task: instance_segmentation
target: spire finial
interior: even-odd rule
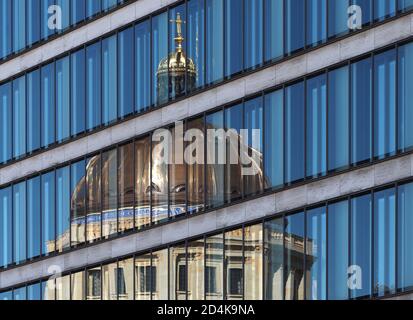
[[[170,20],[171,23],[176,23],[177,36],[174,39],[176,43],[176,48],[178,52],[181,52],[182,50],[182,44],[184,40],[183,36],[182,35],[182,24],[186,22],[181,19],[181,16],[179,12],[178,11],[176,20]]]

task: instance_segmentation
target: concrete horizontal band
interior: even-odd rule
[[[50,276],[48,269],[51,265],[58,266],[63,272],[73,270],[105,261],[181,241],[225,228],[229,228],[268,217],[272,215],[287,212],[345,196],[384,185],[393,182],[413,177],[413,154],[401,157],[338,175],[290,189],[196,216],[190,217],[145,231],[90,246],[56,256],[0,272],[0,288],[6,288]]]
[[[147,16],[151,13],[178,1],[179,0],[138,0],[115,11],[99,19],[93,21],[62,36],[48,42],[17,57],[6,62],[0,66],[0,82],[17,74],[29,69],[93,40],[142,18]]]
[[[306,53],[294,58],[226,83],[219,86],[169,105],[155,110],[74,141],[65,144],[31,157],[11,164],[0,170],[0,186],[52,167],[78,158],[151,131],[164,126],[204,112],[261,91],[281,84],[319,70],[359,56],[364,53],[370,52],[401,40],[409,38],[413,35],[413,14],[411,14],[366,31]],[[145,1],[146,0],[136,2],[136,5]]]

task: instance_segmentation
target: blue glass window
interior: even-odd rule
[[[41,195],[42,231],[42,254],[47,254],[55,251],[55,185],[55,172],[53,171],[48,173],[41,176]]]
[[[243,151],[243,147],[241,148],[241,152],[248,152],[248,158],[251,163],[244,164],[244,169],[254,169],[255,175],[248,174],[244,175],[244,194],[247,196],[255,195],[261,193],[264,189],[263,181],[258,178],[260,173],[263,171],[262,155],[263,149],[263,135],[261,130],[263,127],[263,102],[261,97],[245,102],[244,111],[244,115],[245,127],[248,131],[248,149]],[[257,158],[260,160],[256,164],[253,159]]]
[[[50,6],[54,5],[54,0],[41,0],[41,9],[40,13],[41,21],[41,37],[42,39],[46,39],[50,36],[54,34],[55,30],[49,28],[48,24],[49,18],[51,16],[48,11]]]
[[[372,75],[372,64],[371,59],[366,59],[352,64],[351,66],[352,88],[352,106],[351,113],[352,115],[351,122],[352,131],[351,136],[352,136],[351,159],[354,164],[370,160],[372,156]]]
[[[101,47],[100,42],[94,44],[87,47],[86,52],[86,74],[87,110],[87,130],[91,130],[97,127],[101,124]]]
[[[285,48],[287,53],[290,54],[295,52],[303,48],[305,43],[305,7],[302,2],[302,0],[285,0],[285,12],[286,16],[285,25]]]
[[[225,52],[225,76],[230,77],[235,74],[239,73],[243,68],[243,56],[241,53],[243,49],[243,43],[242,34],[241,30],[243,30],[243,1],[237,0],[225,0],[225,10],[226,14],[225,21],[225,37],[226,41]]]
[[[344,34],[348,32],[348,21],[349,17],[348,13],[348,9],[350,5],[350,0],[339,0],[341,1],[333,0],[328,0],[328,37],[336,37]]]
[[[343,202],[334,203],[328,206],[328,289],[328,300],[344,300],[348,299],[348,282],[349,250],[349,205],[348,201],[341,201]]]
[[[394,154],[396,150],[396,65],[396,50],[391,50],[375,56],[374,61],[375,66],[374,73],[374,90],[375,94],[374,99],[374,103],[375,107],[374,112],[374,156],[380,158]]]
[[[286,124],[285,133],[285,141],[286,145],[285,156],[285,175],[286,183],[292,183],[304,178],[304,163],[305,153],[304,155],[305,134],[304,130],[305,126],[304,113],[304,82],[300,82],[291,86],[290,86],[285,89],[285,126]]]
[[[374,193],[374,277],[374,281],[373,285],[374,289],[374,294],[381,296],[388,294],[395,293],[396,281],[396,273],[395,262],[396,258],[395,253],[395,238],[396,224],[395,203],[396,205],[395,188]]]
[[[119,116],[122,118],[131,114],[134,112],[134,70],[133,66],[134,58],[134,29],[131,27],[119,33],[119,71]]]
[[[61,168],[56,171],[56,222],[57,228],[56,249],[60,252],[70,247],[70,166],[65,167]]]
[[[13,300],[18,301],[22,301],[26,300],[27,296],[26,287],[24,286],[25,287],[18,288],[13,290]]]
[[[37,301],[41,300],[41,287],[40,283],[34,283],[36,284],[28,285],[27,288],[27,300],[33,301]]]
[[[0,4],[0,18],[1,16],[0,23],[0,59],[4,58],[11,54],[12,50],[12,31],[11,33],[12,25],[11,21],[12,17],[12,11],[11,13],[12,7],[12,1],[1,1]]]
[[[368,24],[371,23],[372,19],[373,11],[373,5],[372,1],[375,1],[373,0],[352,0],[351,3],[353,5],[359,5],[362,11],[362,22],[363,26]]]
[[[328,170],[335,170],[347,167],[349,164],[349,86],[349,67],[343,67],[329,72],[328,77]]]
[[[85,9],[86,11],[85,1],[83,0],[72,0],[71,3],[71,23],[74,25],[84,20],[85,18]]]
[[[398,5],[399,11],[403,11],[404,12],[412,9],[413,5],[413,0],[398,0]]]
[[[91,0],[86,0],[86,16],[87,18],[91,18],[95,15],[101,11],[101,1]]]
[[[46,147],[55,142],[55,87],[54,64],[52,63],[45,66],[41,68],[41,91],[42,95],[41,104],[41,111],[42,117],[41,121],[42,137],[42,146]]]
[[[117,233],[117,197],[118,193],[117,188],[117,149],[116,149],[102,153],[102,171],[101,178],[104,183],[102,186],[102,237],[108,238],[111,235]]]
[[[28,259],[31,259],[40,256],[41,252],[41,221],[40,198],[39,194],[40,186],[40,177],[38,176],[28,180],[27,183],[27,227],[28,255]]]
[[[303,252],[297,252],[297,245],[304,247],[305,233],[304,226],[304,213],[299,213],[285,217],[284,232],[285,246],[284,250],[285,254],[284,267],[284,296],[285,300],[304,300],[304,257]]]
[[[248,69],[253,68],[263,63],[263,0],[244,0],[244,68]]]
[[[86,100],[85,85],[86,78],[85,77],[85,50],[83,49],[76,52],[71,55],[71,134],[76,135],[85,131]]]
[[[0,247],[0,267],[6,267],[12,263],[12,249],[13,251],[12,242],[12,193],[12,188],[8,187],[0,190],[0,240],[1,238]]]
[[[61,32],[67,29],[70,25],[70,10],[71,2],[74,0],[55,0],[57,5],[61,8],[62,12],[61,30],[58,30],[58,32]]]
[[[87,192],[86,196],[87,214],[86,225],[87,223],[86,229],[87,241],[90,242],[100,239],[101,235],[101,167],[101,159],[100,155],[98,155],[87,159],[86,167],[86,188]]]
[[[206,11],[206,26],[206,44],[207,48],[206,65],[206,82],[209,84],[219,81],[223,78],[224,70],[223,62],[224,42],[224,20],[223,11],[224,1],[218,0],[206,0]]]
[[[112,8],[117,5],[117,0],[102,0],[102,8],[105,12],[106,11]]]
[[[306,261],[307,277],[306,296],[307,300],[325,300],[327,297],[326,287],[327,275],[327,238],[326,221],[326,208],[324,207],[309,210],[306,215],[307,217],[306,232]]]
[[[380,20],[378,21],[384,20],[384,19],[395,15],[396,11],[397,2],[394,0],[375,0],[374,11],[374,16],[375,20]]]
[[[39,41],[40,39],[40,0],[27,0],[27,45],[31,45]]]
[[[413,44],[409,44],[399,47],[398,66],[398,136],[399,150],[403,152],[408,150],[413,147],[413,127],[411,124],[411,119],[413,119],[413,72],[412,74],[413,66]]]
[[[1,126],[0,145],[0,162],[4,163],[12,158],[12,87],[11,83],[7,83],[0,86],[0,122]]]
[[[41,128],[40,124],[41,118],[41,100],[40,89],[41,85],[40,80],[40,70],[39,69],[27,74],[27,138],[27,152],[32,152],[40,148],[41,142]]]
[[[308,0],[307,3],[307,37],[306,42],[308,46],[314,46],[321,42],[325,41],[327,37],[327,0]]]
[[[69,123],[68,119],[70,119],[70,79],[69,56],[67,56],[57,61],[56,62],[56,112],[56,129],[57,141],[61,142],[67,139],[70,135],[70,130]]]
[[[13,81],[13,157],[17,158],[21,156],[26,153],[26,80],[25,76],[23,76]]]
[[[13,51],[17,52],[25,48],[26,44],[26,11],[25,0],[13,0]]]
[[[264,8],[265,30],[264,35],[265,61],[269,61],[283,57],[284,51],[284,1],[274,0],[264,0]]]
[[[0,293],[0,300],[9,300],[9,301],[13,300],[13,292],[11,291],[6,291],[8,292],[4,292]]]
[[[103,98],[102,102],[103,108],[103,113],[102,115],[104,124],[108,124],[116,120],[117,116],[117,48],[117,40],[116,35],[102,40],[102,60],[103,66],[102,70],[103,82]]]
[[[86,219],[85,217],[86,213],[86,187],[85,162],[86,161],[82,160],[78,162],[71,165],[71,176],[70,195],[71,203],[70,201],[71,209],[70,207],[71,215],[71,244],[75,246],[81,243],[85,243]]]
[[[265,114],[264,118],[265,124],[264,143],[264,158],[265,188],[274,188],[281,187],[284,182],[284,118],[283,95],[283,90],[278,90],[278,91],[268,94],[264,97],[265,105]]]
[[[22,182],[13,186],[13,234],[14,256],[14,261],[18,264],[25,261],[27,252],[26,247],[26,182]]]
[[[350,292],[352,298],[367,297],[371,295],[371,282],[372,250],[372,207],[371,198],[370,194],[351,199],[351,206],[351,258],[350,263],[351,269],[351,273],[349,274]]]
[[[306,135],[307,139],[306,156],[307,161],[306,162],[307,167],[306,172],[307,177],[316,177],[320,174],[324,175],[327,169],[326,158],[327,133],[327,84],[326,75],[323,74],[317,77],[309,79],[306,83],[307,100],[306,117]]]
[[[135,89],[136,111],[140,112],[144,110],[151,105],[151,91],[150,87],[151,79],[151,70],[150,66],[151,56],[151,50],[150,46],[151,40],[150,25],[149,20],[136,25],[135,30],[135,53],[136,57],[135,62]]]
[[[413,227],[413,183],[401,185],[398,190],[397,224],[397,264],[398,268],[397,273],[398,284],[398,289],[405,291],[413,289],[413,273],[411,272],[413,269],[413,248],[411,244],[413,243],[413,234],[411,231]]]
[[[166,12],[152,18],[152,60],[153,58],[152,73],[153,77],[152,82],[152,91],[153,95],[152,97],[152,101],[155,105],[159,105],[168,101],[168,86],[169,88],[168,79],[168,74],[164,74],[165,70],[161,73],[158,74],[158,68],[162,60],[168,58],[168,16]]]
[[[187,31],[188,45],[187,43],[188,51],[188,56],[194,63],[197,68],[197,74],[195,88],[202,87],[205,83],[205,45],[204,47],[205,39],[205,0],[190,0],[188,3]]]

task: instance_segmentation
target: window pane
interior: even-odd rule
[[[118,271],[116,281],[116,285],[118,292],[118,300],[134,300],[134,295],[133,291],[134,285],[133,281],[134,273],[134,258],[129,258],[131,259],[122,260],[118,262]]]
[[[368,160],[370,160],[372,155],[372,134],[371,132],[372,124],[372,64],[371,59],[365,59],[351,65],[351,69],[352,85],[351,89],[352,95],[352,108],[351,112],[352,116],[352,134],[352,163],[354,164]]]
[[[389,294],[395,293],[396,281],[396,275],[395,262],[396,258],[395,251],[395,233],[396,229],[395,216],[395,188],[377,192],[375,193],[374,198],[374,294],[381,296]]]
[[[152,300],[168,300],[168,249],[165,249],[152,253]]]
[[[111,263],[113,264],[103,265],[102,268],[103,277],[102,286],[103,284],[102,300],[117,300],[117,296],[116,279],[118,271],[117,264],[118,263]]]
[[[42,254],[47,254],[55,251],[55,175],[54,171],[48,173],[41,176],[41,192],[42,196],[41,200],[42,214]]]
[[[205,265],[205,286],[206,300],[222,300],[223,298],[224,283],[223,280],[223,251],[224,247],[223,240],[223,234],[220,234],[206,238]]]
[[[398,0],[398,5],[399,11],[403,11],[404,12],[412,9],[413,5],[413,1],[411,0]]]
[[[246,69],[255,67],[263,63],[263,0],[244,0],[244,66]]]
[[[85,131],[85,114],[86,116],[85,107],[85,53],[84,49],[83,49],[71,54],[71,134],[76,135],[80,133]]]
[[[392,0],[377,0],[375,1],[374,12],[374,16],[375,20],[380,20],[380,21],[391,16],[394,16],[396,12],[396,5],[397,5],[396,1]]]
[[[398,247],[397,256],[398,260],[397,261],[398,271],[397,269],[398,288],[404,291],[409,290],[413,287],[413,273],[410,271],[413,270],[413,248],[411,244],[413,240],[413,234],[411,231],[413,227],[413,184],[409,184],[401,185],[398,190],[397,231],[398,236],[397,241],[397,249]]]
[[[41,121],[42,135],[42,146],[47,147],[55,142],[55,85],[54,68],[54,64],[52,63],[41,68],[41,87],[42,85],[41,94],[42,100],[41,98],[42,117]]]
[[[300,82],[285,89],[285,97],[286,117],[285,122],[286,126],[285,130],[286,136],[285,173],[285,178],[287,183],[292,183],[304,178],[304,133],[305,124],[304,117],[304,83]]]
[[[327,16],[326,18],[327,10],[327,0],[308,0],[307,3],[307,45],[314,46],[321,42],[325,41],[327,37]]]
[[[221,80],[223,77],[224,68],[223,70],[224,35],[223,31],[224,25],[223,9],[224,1],[220,0],[206,0],[206,23],[207,27],[206,32],[207,37],[206,42],[207,57],[206,66],[206,80],[207,84],[213,83]]]
[[[192,156],[185,155],[185,157],[190,158],[193,164],[186,162],[187,164],[188,194],[187,192],[188,202],[188,213],[196,213],[204,209],[204,170],[205,166],[202,164],[204,157],[204,122],[202,117],[188,122],[187,127],[188,130],[193,129],[198,129],[196,132],[196,136],[185,135],[185,141],[189,141],[185,149],[186,151],[190,150],[194,150],[191,154]],[[197,161],[201,159],[201,163]]]
[[[349,0],[339,0],[341,1],[333,0],[328,0],[328,28],[329,32],[328,37],[335,37],[343,34],[348,32],[348,22],[349,16],[347,12],[350,2]]]
[[[87,18],[91,18],[92,17],[101,11],[101,1],[91,0],[86,0],[86,14]]]
[[[283,298],[283,256],[283,218],[280,218],[265,222],[264,237],[265,244],[264,255],[264,288],[265,300],[282,300]]]
[[[187,36],[188,40],[188,57],[192,60],[195,65],[197,73],[196,76],[196,81],[193,87],[193,89],[201,87],[205,84],[205,49],[204,45],[205,41],[205,0],[191,0],[187,2],[188,14],[187,20],[188,34]],[[188,85],[188,91],[192,90],[191,89],[191,85]]]
[[[0,267],[6,267],[12,263],[12,207],[12,191],[11,187],[0,189],[0,240],[1,238],[0,247]]]
[[[102,187],[102,206],[103,204],[102,213],[102,236],[106,238],[113,234],[117,233],[117,150],[116,149],[109,151],[102,154],[102,175],[101,179]]]
[[[48,8],[53,5],[54,5],[54,0],[41,0],[41,10],[40,14],[41,18],[41,37],[42,39],[46,39],[50,36],[54,34],[55,30],[50,29],[48,26],[48,21],[49,17]],[[97,2],[94,0],[90,0],[95,2]]]
[[[183,132],[183,126],[177,126],[176,128],[172,128],[172,137],[171,146],[170,153],[171,151],[170,159],[172,162],[169,166],[169,206],[170,204],[169,213],[169,217],[175,217],[185,213],[186,211],[186,176],[184,158],[183,160],[184,154],[183,145],[180,145],[179,142],[175,143],[176,135],[179,135],[178,139],[182,136]]]
[[[73,273],[71,275],[71,300],[84,300],[86,296],[85,291],[85,273],[86,272],[82,271],[81,272]]]
[[[27,299],[27,293],[25,285],[24,287],[18,288],[13,290],[13,300],[18,301],[23,301]]]
[[[122,232],[133,229],[134,225],[134,174],[134,143],[129,143],[129,144],[119,147],[118,156],[119,154],[118,167],[118,191],[119,195],[118,212],[118,224],[119,232]]]
[[[168,31],[168,16],[166,12],[156,16],[152,18],[152,57],[153,61],[152,70],[153,79],[152,86],[153,86],[152,91],[153,92],[152,101],[155,105],[159,105],[164,103],[168,101],[168,74],[165,70],[158,74],[158,67],[168,62],[168,43],[167,39]],[[164,62],[163,64],[160,62]]]
[[[349,211],[348,200],[328,205],[328,286],[328,300],[344,300],[348,299],[348,275],[347,270],[349,265],[348,260],[349,244]]]
[[[297,213],[299,214],[292,215],[285,218],[284,235],[285,239],[284,241],[285,245],[284,278],[284,294],[285,300],[304,300],[304,213]]]
[[[135,52],[136,56],[135,65],[135,78],[136,110],[137,112],[141,112],[150,106],[151,102],[150,91],[151,93],[150,86],[151,81],[150,74],[150,50],[151,52],[150,44],[151,40],[150,29],[150,25],[149,21],[145,21],[141,23],[136,25],[135,30]]]
[[[101,47],[100,42],[86,47],[86,61],[87,67],[86,73],[87,113],[87,129],[91,130],[100,125],[101,123]]]
[[[408,44],[400,47],[399,46],[398,67],[398,136],[399,150],[403,152],[413,147],[413,127],[410,123],[410,119],[413,119],[413,73],[410,71],[413,70],[413,44]]]
[[[87,225],[86,232],[86,240],[89,242],[93,242],[101,237],[101,159],[100,155],[87,159],[86,170],[86,184],[87,196],[86,200],[87,206],[87,217],[86,221]]]
[[[204,282],[205,278],[204,271],[204,243],[203,239],[188,243],[188,267],[188,300],[204,300]]]
[[[223,158],[225,155],[226,137],[224,131],[222,131],[224,127],[224,111],[220,111],[206,116],[206,126],[207,130],[222,130],[220,131],[214,131],[216,135],[209,134],[207,137],[207,162],[208,164],[206,168],[207,172],[207,207],[217,207],[224,204],[224,179],[225,159]]]
[[[58,169],[56,172],[56,190],[57,230],[56,249],[60,252],[70,247],[70,181],[70,167],[66,165],[66,167]]]
[[[285,0],[285,12],[286,16],[285,25],[285,40],[286,52],[289,54],[301,49],[304,47],[305,39],[305,7],[301,0]]]
[[[40,189],[40,176],[27,180],[27,223],[28,259],[31,259],[40,256],[41,240],[41,226],[40,203],[39,191]]]
[[[70,91],[69,72],[69,56],[61,59],[56,62],[56,94],[57,102],[56,100],[57,108],[56,113],[57,141],[61,142],[66,139],[70,136],[70,132],[69,123],[68,119],[70,119],[70,107],[69,102],[70,100],[69,95]]]
[[[225,233],[225,255],[224,260],[225,264],[226,284],[226,300],[242,300],[244,292],[243,259],[243,229],[239,229],[231,231]]]
[[[76,24],[84,20],[85,18],[85,9],[86,11],[85,1],[83,0],[72,0],[71,3],[71,24],[75,25]]]
[[[13,52],[17,52],[25,48],[26,44],[26,11],[25,0],[13,0]]]
[[[243,30],[243,1],[237,0],[225,0],[225,7],[226,16],[225,20],[226,22],[225,29],[226,48],[225,64],[226,68],[225,72],[225,76],[229,77],[243,70],[243,55],[239,53],[241,53],[243,49],[243,43],[242,34],[241,30]]]
[[[262,300],[262,289],[263,281],[262,266],[263,244],[262,224],[246,227],[244,228],[244,257],[245,295],[244,300]]]
[[[22,182],[13,186],[13,229],[14,257],[14,261],[18,264],[26,260],[26,221],[26,182]]]
[[[13,157],[17,158],[25,154],[26,150],[26,81],[25,76],[23,76],[13,81],[13,138]]]
[[[135,192],[136,205],[135,210],[135,226],[139,229],[150,224],[151,222],[150,202],[151,192],[151,180],[150,176],[151,172],[151,141],[149,137],[135,141],[135,183],[136,187]]]
[[[13,292],[11,291],[6,291],[8,292],[4,292],[0,293],[0,299],[1,301],[8,300],[10,301],[13,300]]]
[[[363,26],[369,24],[372,20],[373,9],[373,5],[372,1],[375,1],[373,0],[352,0],[351,3],[351,4],[360,6],[362,11],[362,22]]]
[[[165,156],[164,143],[162,139],[168,139],[154,132],[152,139],[152,168],[151,166],[152,174],[151,188],[152,214],[152,223],[156,224],[164,221],[168,219],[168,167]],[[169,147],[171,142],[167,140],[166,141]]]
[[[102,0],[102,8],[105,12],[106,11],[112,8],[117,5],[117,0]]]
[[[239,147],[240,143],[240,131],[243,127],[243,104],[239,104],[226,109],[225,110],[225,129],[229,137],[229,141],[227,138],[227,147],[226,145],[227,152],[226,159],[229,159],[226,163],[226,175],[225,198],[226,202],[234,202],[242,197],[243,188],[240,161],[239,157],[240,153]]]
[[[335,170],[347,167],[349,164],[349,77],[348,66],[329,72],[328,77],[328,161],[328,170]]]
[[[375,65],[374,74],[375,82],[374,91],[375,92],[374,101],[375,106],[374,113],[374,143],[375,141],[374,152],[375,157],[382,158],[388,155],[395,153],[396,149],[396,72],[396,50],[394,49],[375,56],[374,61]]]
[[[327,92],[326,75],[324,74],[317,77],[309,79],[306,83],[307,84],[306,93],[307,91],[306,128],[307,144],[306,146],[307,158],[306,162],[307,166],[306,173],[307,177],[315,177],[326,174],[327,167],[326,162],[326,153],[327,143],[326,139],[327,121]]]
[[[65,275],[67,276],[61,276],[56,278],[56,300],[62,301],[66,301],[70,300],[70,275]]]
[[[372,220],[371,213],[372,207],[370,195],[365,195],[351,200],[351,258],[350,265],[352,268],[353,273],[351,275],[352,281],[352,285],[350,293],[352,298],[365,297],[370,295],[371,291],[371,228]]]
[[[34,284],[27,286],[27,300],[33,301],[37,301],[41,300],[41,284],[39,283],[35,283],[37,284]]]
[[[56,286],[55,283],[55,279],[51,279],[53,280],[42,281],[41,286],[42,286],[41,291],[42,300],[54,300],[56,299],[55,290]]]
[[[264,0],[264,6],[265,30],[264,34],[265,38],[265,60],[268,61],[282,57],[284,53],[284,2],[277,0]]]
[[[85,162],[86,161],[82,160],[78,162],[71,165],[71,193],[70,197],[71,225],[71,243],[73,247],[81,243],[85,242],[86,221],[85,217],[86,211],[86,187]]]
[[[4,163],[12,158],[12,87],[10,82],[0,86],[0,122],[1,126],[0,145],[0,162]]]
[[[117,71],[117,39],[115,35],[114,36],[107,38],[102,41],[102,58],[103,94],[103,113],[102,115],[103,119],[103,123],[107,125],[117,119]]]
[[[61,31],[67,29],[71,23],[70,22],[70,5],[72,1],[73,0],[55,0],[55,4],[59,6],[62,10],[62,14],[61,21],[62,30],[58,30],[59,33],[63,32]]]
[[[35,70],[27,75],[27,132],[28,130],[27,139],[27,152],[32,152],[40,148],[41,142],[41,127],[40,123],[41,119],[41,111],[40,84],[40,70]]]
[[[87,294],[86,299],[89,300],[101,300],[102,284],[101,274],[101,270],[100,266],[95,268],[86,270],[87,278]]]
[[[277,188],[283,185],[284,179],[284,118],[283,95],[283,90],[278,90],[278,91],[265,95],[264,99],[265,103],[265,114],[264,119],[265,123],[264,142],[265,140],[264,151],[264,171],[265,175],[264,179],[265,189]]]
[[[134,100],[133,83],[134,85],[133,60],[134,44],[133,40],[134,34],[134,29],[131,27],[119,33],[119,91],[119,116],[124,117],[129,115],[134,112]]]
[[[11,54],[12,50],[12,25],[11,21],[12,19],[12,15],[11,11],[12,5],[11,1],[1,1],[0,6],[0,27],[1,25],[0,32],[0,59],[1,59]]]
[[[152,276],[151,269],[151,254],[146,254],[135,257],[135,300],[151,300],[151,274]]]
[[[261,97],[245,102],[244,111],[245,112],[244,117],[245,127],[248,131],[248,149],[245,149],[246,145],[242,146],[241,152],[247,152],[247,158],[250,163],[244,166],[244,170],[249,170],[250,172],[255,173],[254,175],[248,174],[244,175],[244,193],[246,196],[250,196],[262,193],[264,189],[263,180],[263,159],[262,155],[263,147],[263,137],[262,133],[263,123],[263,102]],[[259,159],[257,164],[254,159]]]
[[[186,248],[185,244],[172,247],[170,247],[169,252],[169,259],[170,263],[169,268],[169,277],[170,282],[169,286],[170,290],[169,300],[186,300],[187,284],[187,276],[186,253]]]

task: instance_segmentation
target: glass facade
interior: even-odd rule
[[[307,0],[304,6],[300,0],[188,0],[181,4],[170,7],[163,12],[146,18],[108,36],[83,46],[16,79],[6,81],[0,85],[0,119],[2,126],[0,162],[4,163],[77,136],[164,104],[199,89],[221,82],[238,74],[278,60],[302,50],[324,43],[330,38],[347,32],[347,7],[351,1]],[[298,85],[286,93],[285,100],[288,105],[286,116],[300,108],[304,98],[308,99],[307,120],[308,131],[314,126],[311,139],[318,142],[317,151],[330,153],[329,163],[310,157],[305,168],[301,170],[301,163],[306,157],[300,154],[302,133],[289,134],[290,122],[285,123],[286,138],[298,143],[297,150],[286,150],[285,157],[289,157],[291,152],[298,152],[296,163],[284,173],[292,182],[305,176],[322,175],[329,166],[345,167],[348,155],[354,163],[366,161],[372,154],[376,159],[396,152],[396,144],[410,143],[412,139],[408,126],[398,127],[397,134],[393,132],[397,122],[405,122],[409,115],[410,73],[405,71],[410,67],[411,48],[407,47],[377,55],[371,59],[352,64],[351,70],[341,69],[327,78],[323,76],[309,80],[306,86],[306,97],[296,96],[294,90],[301,90]],[[351,156],[332,148],[333,141],[321,141],[318,136],[327,130],[340,130],[335,142],[346,143],[344,123],[326,127],[326,117],[336,121],[346,115],[347,108],[351,109],[354,124],[351,130],[359,146],[353,148]],[[64,16],[65,25],[70,25],[68,16],[75,22],[126,1],[91,0],[82,6],[79,1],[72,1],[69,6],[65,0],[58,1],[71,15]],[[353,3],[362,6],[364,23],[368,24],[391,17],[393,13],[412,9],[408,2],[399,1],[397,10],[383,1],[357,1]],[[6,33],[11,45],[17,45],[26,38],[40,39],[51,35],[43,26],[45,17],[23,20],[29,25],[43,29],[30,28],[27,37],[19,32]],[[33,1],[27,4],[26,13],[42,11],[54,0]],[[351,77],[352,101],[345,101],[344,82]],[[9,0],[3,0],[0,15],[16,8]],[[378,138],[369,146],[369,134],[372,127]],[[371,90],[372,95],[365,95],[366,90]],[[305,119],[290,119],[298,123]],[[370,113],[376,117],[369,122]],[[41,113],[35,112],[40,104]],[[396,77],[400,84],[396,90]],[[0,44],[7,45],[6,38]],[[366,14],[371,11],[371,18]]]

